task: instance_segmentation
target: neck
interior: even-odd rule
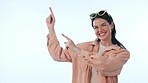
[[[100,41],[100,44],[104,46],[110,46],[114,44],[110,41]]]

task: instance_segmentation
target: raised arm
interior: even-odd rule
[[[55,22],[55,17],[51,8],[49,8],[51,13],[46,19],[46,23],[49,31],[49,34],[47,36],[47,44],[48,50],[52,58],[57,61],[61,61],[68,62],[66,61],[71,62],[72,60],[70,55],[72,53],[67,49],[63,50],[63,48],[61,47],[59,42],[56,36],[56,33],[54,28]]]
[[[55,23],[55,18],[52,10],[50,6],[49,10],[50,9],[51,14],[46,18],[46,23],[50,34],[51,33],[55,33],[54,27]]]

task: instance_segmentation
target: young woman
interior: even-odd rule
[[[47,26],[49,30],[49,34],[47,36],[47,44],[48,50],[51,56],[55,61],[66,62],[71,62],[72,64],[73,70],[72,83],[118,83],[118,76],[120,73],[123,66],[127,61],[129,59],[130,55],[129,51],[117,40],[115,36],[116,32],[115,25],[113,20],[110,14],[106,13],[108,12],[104,10],[102,10],[96,13],[92,13],[90,16],[92,22],[92,26],[97,37],[95,41],[93,41],[83,42],[76,45],[74,43],[71,39],[66,36],[62,34],[67,40],[67,42],[65,42],[66,48],[66,49],[61,48],[59,42],[56,36],[55,29],[54,30],[55,18],[52,10],[50,7],[51,14],[46,19]]]

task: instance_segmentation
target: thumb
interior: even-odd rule
[[[64,42],[65,46],[67,43],[68,42]]]
[[[67,42],[64,42],[66,49],[70,48],[67,46]]]

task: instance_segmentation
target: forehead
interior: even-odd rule
[[[100,24],[105,23],[108,22],[104,19],[100,18],[95,18],[94,22],[93,20],[93,25],[102,25]]]

